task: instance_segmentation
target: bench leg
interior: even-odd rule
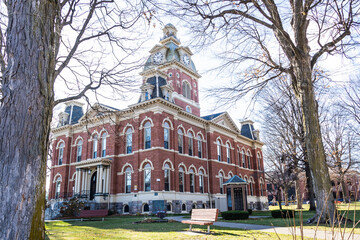
[[[208,225],[208,229],[207,233],[210,234],[210,225]]]

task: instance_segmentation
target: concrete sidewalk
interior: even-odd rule
[[[215,226],[234,228],[242,229],[247,230],[254,230],[272,233],[285,234],[295,236],[295,231],[293,227],[276,227],[263,225],[247,224],[240,223],[222,222],[215,222],[214,225]],[[356,240],[360,240],[360,234],[355,234],[345,233],[343,237],[338,231],[333,233],[328,231],[318,230],[315,233],[315,229],[309,229],[303,228],[303,236],[315,239],[330,239],[339,240],[343,239]],[[176,217],[167,217],[167,219],[172,219],[178,221],[184,220],[182,216]],[[299,226],[296,229],[296,239],[300,239],[301,234]]]

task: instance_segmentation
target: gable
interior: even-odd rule
[[[227,112],[223,112],[225,113],[220,114],[214,118],[213,118],[210,120],[209,121],[213,123],[217,124],[233,131],[239,132],[239,130],[235,123]]]

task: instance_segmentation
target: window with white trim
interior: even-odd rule
[[[81,161],[82,153],[82,147],[83,141],[80,139],[77,144],[77,155],[76,159],[78,163],[79,162]]]
[[[198,157],[201,158],[202,158],[202,138],[199,134],[197,137],[198,151]]]
[[[151,167],[149,163],[147,163],[144,168],[144,187],[145,191],[151,191]]]
[[[164,125],[164,147],[165,149],[169,149],[169,145],[170,133],[170,126],[168,122],[165,122]]]
[[[246,158],[244,150],[243,149],[241,153],[242,157],[242,167],[245,168],[246,168]]]
[[[125,193],[131,193],[131,168],[129,167],[127,167],[125,171]]]
[[[202,170],[200,170],[199,173],[199,183],[200,193],[204,193],[204,174]]]
[[[227,159],[227,163],[231,163],[230,154],[230,148],[229,143],[226,143],[226,151]]]
[[[63,160],[64,150],[65,144],[63,143],[61,143],[59,147],[59,154],[58,161],[58,165],[62,165]]]
[[[192,194],[195,190],[195,174],[193,169],[192,168],[189,170],[190,180],[190,191]]]
[[[170,191],[170,166],[166,163],[164,167],[164,190],[166,191]]]
[[[248,168],[251,169],[251,156],[249,151],[247,154],[248,164]]]
[[[192,156],[193,156],[193,135],[190,131],[188,134],[188,141],[189,155]]]
[[[183,153],[183,132],[179,127],[178,132],[178,149],[179,153]]]
[[[223,191],[223,174],[221,173],[219,173],[219,178],[220,192],[221,194],[225,193]]]
[[[191,99],[191,90],[190,86],[188,82],[184,81],[182,85],[182,88],[183,92],[182,91],[183,96],[189,99]]]
[[[129,127],[126,131],[126,154],[128,154],[132,153],[132,136],[133,132],[132,128]]]
[[[144,125],[144,135],[145,145],[145,149],[147,149],[151,148],[151,125],[150,121],[147,121]]]
[[[217,140],[217,151],[218,161],[221,161],[221,144],[220,140]]]
[[[95,134],[93,137],[93,158],[97,158],[97,154],[98,142],[98,136]]]
[[[106,142],[107,134],[108,133],[104,132],[101,137],[101,146],[102,150],[101,153],[101,157],[105,157],[106,155]]]
[[[184,192],[184,171],[183,167],[180,167],[179,170],[179,192]]]

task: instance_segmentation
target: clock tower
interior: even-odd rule
[[[163,98],[181,107],[186,111],[200,117],[200,109],[198,91],[198,80],[201,76],[199,75],[191,58],[193,54],[189,48],[182,46],[177,36],[177,30],[173,24],[167,24],[163,30],[163,36],[160,40],[159,44],[156,44],[150,51],[150,55],[146,62],[143,70],[140,74],[143,78],[143,84],[141,87],[142,92],[141,94],[140,101],[146,101],[158,97]]]

